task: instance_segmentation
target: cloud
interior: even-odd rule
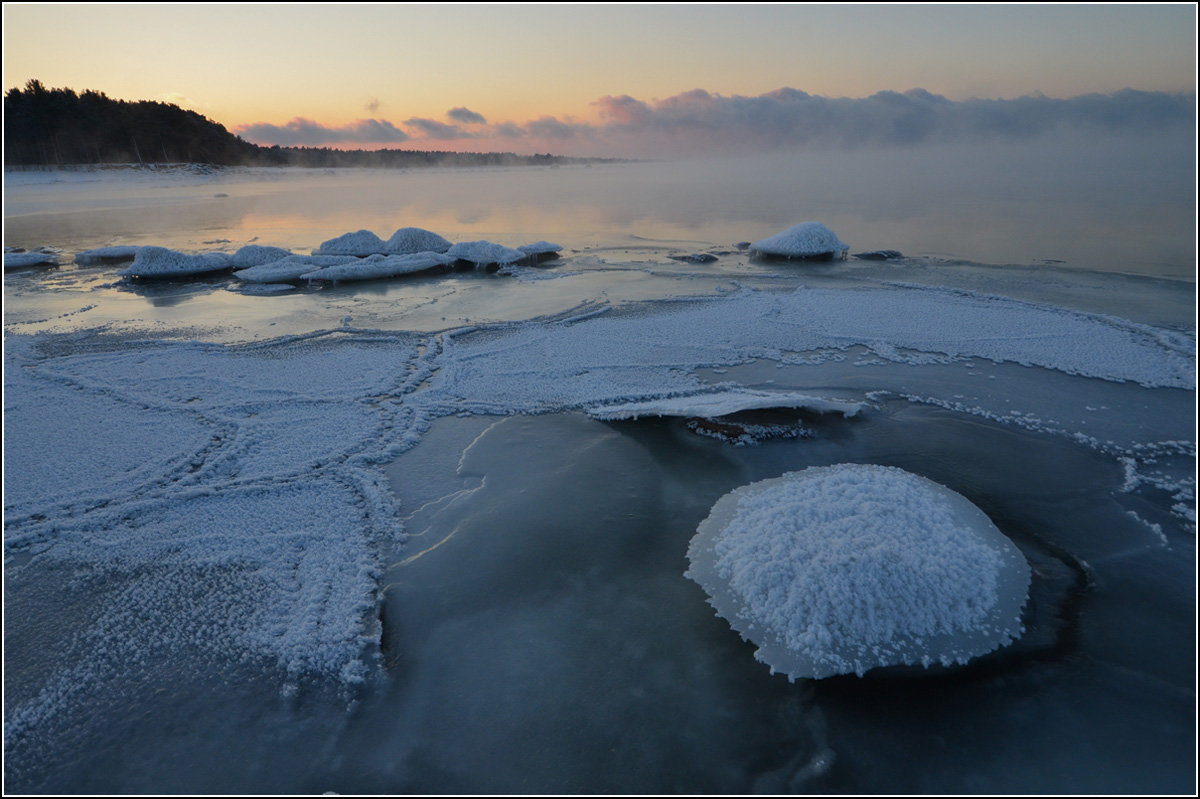
[[[381,105],[381,104],[378,98],[372,97],[364,107],[367,112],[373,114],[377,112]]]
[[[594,123],[547,115],[524,122],[487,123],[484,117],[464,107],[452,108],[446,116],[460,125],[416,116],[403,121],[408,133],[387,121],[370,119],[332,128],[300,117],[283,126],[247,125],[235,131],[249,140],[279,145],[317,144],[472,141],[472,149],[551,150],[560,154],[650,157],[729,153],[809,147],[851,148],[865,146],[1020,140],[1057,131],[1122,132],[1194,129],[1196,96],[1129,90],[1061,99],[1036,94],[1013,99],[953,101],[923,89],[881,91],[864,98],[829,98],[786,87],[757,96],[721,95],[698,89],[647,102],[627,95],[607,95],[591,103],[599,118]]]
[[[1026,138],[1064,129],[1118,132],[1159,130],[1194,125],[1195,96],[1130,90],[1055,100],[1039,94],[1008,100],[981,100],[953,101],[920,88],[904,92],[882,91],[865,98],[827,98],[786,87],[758,96],[724,96],[697,89],[650,103],[625,95],[603,97],[593,103],[601,122],[598,126],[572,125],[568,129],[527,122],[526,132],[552,133],[560,140],[585,137],[625,152],[635,150],[641,154],[676,154],[684,152],[737,151],[814,146],[910,145],[923,143]]]
[[[574,138],[584,131],[590,131],[590,126],[565,123],[552,116],[544,116],[538,119],[528,122],[522,126],[527,135],[531,137],[561,141]]]
[[[446,115],[453,120],[466,124],[486,124],[486,118],[480,114],[463,107],[456,107],[449,110]]]
[[[282,146],[309,146],[343,144],[385,144],[409,141],[411,136],[386,120],[365,119],[341,126],[326,126],[309,119],[298,117],[283,125],[260,123],[238,126],[233,132],[249,141],[264,144],[276,144]]]
[[[405,125],[416,128],[423,134],[422,138],[444,140],[450,140],[464,138],[472,138],[473,134],[463,130],[457,126],[426,118],[413,117],[404,121]]]

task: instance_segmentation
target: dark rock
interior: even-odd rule
[[[683,262],[699,264],[710,263],[718,260],[716,256],[705,253],[694,253],[683,256],[669,256],[671,259]]]
[[[853,254],[855,258],[866,260],[892,260],[904,258],[903,254],[898,251],[892,250],[876,250],[860,253]]]

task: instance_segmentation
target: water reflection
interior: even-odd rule
[[[202,241],[227,238],[233,247],[252,240],[304,251],[335,235],[365,228],[385,237],[400,226],[425,227],[455,240],[489,239],[511,246],[549,237],[568,247],[610,245],[631,235],[725,245],[764,237],[804,220],[823,221],[856,250],[895,249],[911,255],[939,255],[978,262],[1025,264],[1062,261],[1071,267],[1194,278],[1195,209],[1190,172],[1176,151],[1115,140],[1076,142],[1052,139],[1027,144],[802,153],[709,162],[615,164],[590,168],[521,168],[411,171],[238,169],[200,181],[162,175],[152,179],[108,176],[82,184],[21,185],[20,176],[6,175],[6,243],[33,246],[51,243],[80,248],[116,243],[151,243],[202,250]]]

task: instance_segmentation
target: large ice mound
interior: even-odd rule
[[[755,657],[792,680],[864,672],[879,666],[962,663],[1010,643],[1023,632],[1020,618],[1030,582],[1030,570],[1022,554],[974,504],[944,486],[892,466],[844,464],[810,468],[739,488],[719,499],[690,543],[688,576],[703,586],[718,614],[744,637],[760,647]]]
[[[843,242],[825,225],[815,222],[803,222],[787,230],[751,244],[750,249],[753,254],[787,258],[845,258],[848,252],[849,246]]]

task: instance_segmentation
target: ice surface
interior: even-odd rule
[[[258,283],[269,283],[299,281],[302,276],[321,268],[356,262],[360,259],[356,256],[289,255],[278,260],[236,271],[233,275],[243,281]]]
[[[364,256],[387,253],[387,245],[373,232],[363,229],[355,232],[351,232],[324,242],[314,251],[312,255],[343,255]]]
[[[324,336],[237,347],[156,342],[120,346],[110,352],[40,355],[29,337],[11,336],[6,340],[5,479],[6,546],[10,552],[33,546],[42,562],[87,562],[92,573],[109,573],[114,585],[132,579],[131,592],[141,596],[131,575],[151,562],[164,580],[181,580],[190,571],[215,569],[207,578],[224,610],[208,618],[205,604],[195,605],[185,627],[206,627],[210,646],[235,654],[243,649],[272,659],[288,672],[317,673],[338,679],[361,675],[363,650],[369,643],[378,542],[396,534],[391,499],[364,466],[399,445],[413,421],[411,410],[363,398],[398,393],[423,374],[415,345],[403,335],[379,342]],[[129,619],[108,633],[108,644],[138,650],[138,625]]]
[[[494,264],[504,265],[518,262],[526,258],[528,254],[519,250],[510,248],[488,241],[481,241],[460,242],[453,245],[445,254],[457,260],[469,262],[479,266]]]
[[[442,253],[451,248],[451,242],[443,237],[431,231],[415,227],[405,227],[397,230],[384,245],[387,253],[401,255],[428,252]]]
[[[751,409],[780,408],[804,409],[824,413],[840,413],[847,417],[856,415],[864,406],[861,402],[828,399],[792,392],[777,392],[735,388],[728,388],[714,392],[640,402],[625,402],[588,408],[588,415],[600,420],[619,420],[653,416],[718,417]]]
[[[1023,554],[971,502],[937,483],[893,467],[844,464],[806,469],[740,488],[720,499],[689,545],[690,577],[706,589],[716,610],[744,637],[760,645],[755,657],[792,679],[865,672],[877,666],[962,663],[1011,642],[1023,632],[1020,619],[1031,575]]]
[[[12,253],[4,252],[4,269],[11,269],[43,265],[51,266],[59,263],[57,256],[52,253],[33,251],[32,252]]]
[[[706,388],[688,369],[736,365],[759,357],[785,362],[792,354],[867,346],[896,363],[929,364],[931,354],[945,359],[979,357],[1109,380],[1192,389],[1195,381],[1194,343],[1186,336],[1113,318],[996,297],[955,291],[897,288],[889,289],[803,289],[788,293],[745,291],[723,298],[659,304],[654,313],[620,314],[593,312],[551,324],[521,325],[472,334],[469,330],[447,336],[430,395],[456,408],[501,413],[592,408],[596,406],[694,394]]]
[[[450,264],[455,260],[436,252],[419,252],[406,255],[373,255],[357,261],[338,265],[331,265],[302,275],[302,279],[320,281],[351,281],[387,278],[423,272]]]
[[[765,255],[793,258],[801,258],[827,255],[844,256],[850,247],[843,242],[825,225],[815,222],[803,222],[784,231],[751,244],[750,251]]]
[[[215,252],[192,255],[157,246],[145,246],[139,248],[132,264],[117,274],[121,276],[139,278],[164,278],[192,276],[228,270],[232,265],[228,254]]]

